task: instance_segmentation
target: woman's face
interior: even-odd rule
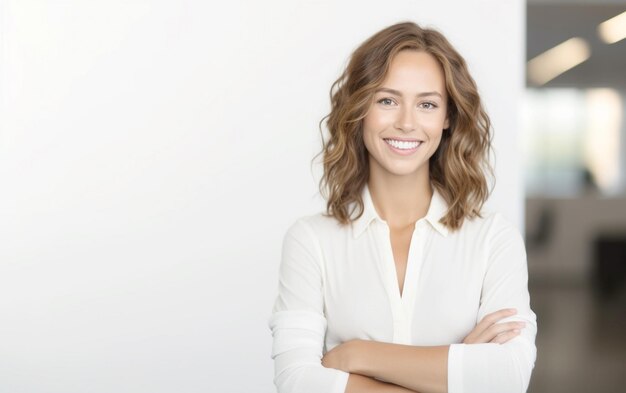
[[[425,52],[412,50],[403,50],[394,57],[381,87],[376,90],[369,110],[363,121],[363,135],[364,143],[369,153],[370,171],[396,175],[407,175],[428,176],[428,159],[433,155],[440,143],[443,129],[449,126],[447,116],[447,100],[444,73],[439,63],[432,55]]]

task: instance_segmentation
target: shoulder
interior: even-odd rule
[[[492,266],[496,265],[511,268],[525,265],[526,257],[526,251],[523,237],[517,226],[505,216],[499,212],[482,213],[482,217],[477,217],[468,222],[469,225],[477,236],[473,239],[483,247],[488,259],[487,266]]]
[[[491,232],[505,230],[513,230],[519,232],[519,229],[508,218],[498,211],[488,211],[482,210],[480,217],[467,218],[463,224],[462,229],[487,231]]]
[[[336,219],[321,212],[319,213],[301,216],[292,221],[285,233],[285,238],[289,238],[299,240],[302,242],[319,244],[324,243],[331,239],[335,239],[348,232],[351,225],[342,226]]]
[[[336,234],[343,231],[345,231],[351,226],[342,226],[336,219],[321,212],[315,214],[305,215],[299,217],[294,220],[288,229],[286,233],[301,233],[305,232],[315,237],[321,237],[328,234]]]
[[[323,272],[325,269],[326,259],[334,254],[337,249],[337,244],[341,244],[346,237],[338,236],[342,230],[334,218],[320,214],[301,216],[294,220],[288,228],[283,239],[283,259],[287,259],[291,263],[300,264],[304,263],[314,267],[319,271]]]
[[[461,231],[466,233],[491,245],[506,242],[519,242],[523,243],[523,237],[518,227],[510,220],[500,212],[496,211],[483,211],[480,217],[476,217],[466,220],[462,226]]]

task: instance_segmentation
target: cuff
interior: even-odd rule
[[[448,359],[448,393],[463,393],[463,362],[464,348],[465,344],[452,344],[449,346]]]

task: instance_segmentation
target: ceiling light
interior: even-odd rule
[[[597,29],[600,36],[602,40],[608,44],[615,43],[625,38],[626,38],[626,11],[600,24]]]
[[[582,38],[576,37],[568,40],[550,49],[530,60],[527,65],[528,75],[531,82],[537,85],[543,85],[563,73],[590,58],[590,49],[588,43]]]
[[[598,185],[605,191],[609,193],[618,189],[620,181],[620,150],[621,142],[620,131],[623,115],[623,103],[618,91],[611,89],[588,89],[586,95],[587,101],[585,106],[586,118],[586,125],[584,129],[582,145],[585,163],[592,173]]]

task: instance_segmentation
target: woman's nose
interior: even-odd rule
[[[403,106],[398,113],[398,117],[396,121],[395,127],[400,130],[407,132],[414,131],[416,128],[416,115],[413,109],[409,107]]]

